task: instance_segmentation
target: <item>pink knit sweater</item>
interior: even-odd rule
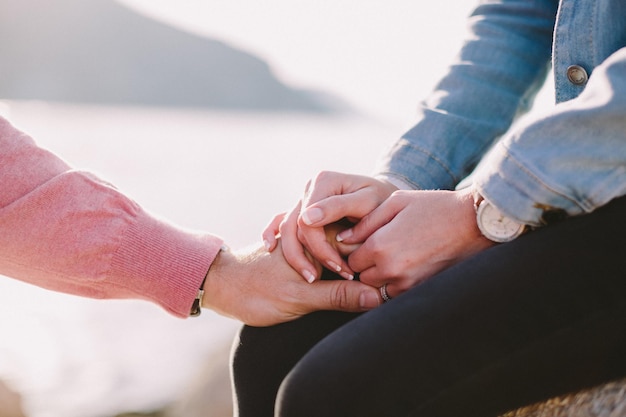
[[[122,194],[111,185],[88,173],[74,170],[53,154],[36,146],[32,139],[16,129],[5,119],[0,118],[0,274],[53,290],[94,298],[133,298],[154,301],[169,312],[180,317],[188,316],[197,291],[222,242],[218,237],[184,231],[145,212],[138,204]]]

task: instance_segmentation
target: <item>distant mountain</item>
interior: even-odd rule
[[[0,99],[38,99],[56,101],[225,108],[232,109],[330,111],[329,100],[323,94],[293,89],[277,80],[266,63],[254,56],[232,48],[223,43],[184,32],[143,16],[111,0],[0,0]]]

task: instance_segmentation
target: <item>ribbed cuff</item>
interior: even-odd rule
[[[172,314],[179,317],[188,317],[194,300],[202,282],[210,266],[224,241],[216,236],[185,231],[142,212],[138,215],[123,237],[121,245],[113,258],[111,271],[107,283],[127,293],[129,298],[139,298],[155,302]]]

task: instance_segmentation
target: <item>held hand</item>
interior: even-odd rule
[[[373,286],[380,287],[387,283],[387,292],[392,297],[405,291],[438,272],[494,244],[482,236],[476,224],[473,202],[470,190],[461,191],[397,191],[379,207],[363,219],[354,227],[339,234],[344,243],[366,241],[349,256],[349,264],[355,271],[359,271],[361,281]]]
[[[270,253],[260,247],[243,253],[221,252],[211,267],[205,285],[205,295],[203,299],[203,307],[212,309],[221,314],[232,317],[252,326],[266,326],[292,320],[316,310],[337,310],[353,312],[364,312],[376,307],[382,302],[377,289],[356,281],[334,280],[324,280],[308,284],[288,265],[283,256],[280,241],[276,249]]]
[[[354,175],[326,171],[318,174],[308,187],[302,205],[302,210],[298,219],[298,239],[313,257],[336,271],[346,278],[352,278],[352,271],[337,251],[328,242],[322,232],[323,227],[332,223],[345,219],[356,222],[380,205],[397,187],[387,182],[366,176]]]
[[[389,183],[369,177],[324,171],[318,174],[316,178],[307,185],[304,198],[298,206],[279,221],[275,218],[263,235],[268,247],[273,248],[273,236],[276,232],[277,224],[281,235],[287,261],[310,282],[318,276],[312,274],[311,263],[304,254],[304,248],[316,259],[324,265],[347,279],[353,278],[353,272],[340,254],[329,242],[323,228],[342,219],[358,220],[370,212],[380,204],[397,188]]]
[[[289,213],[283,213],[276,215],[263,232],[263,239],[265,248],[269,252],[273,251],[279,243],[278,237],[281,237],[282,249],[286,259],[294,259],[294,264],[290,265],[295,269],[302,271],[301,275],[306,278],[309,283],[314,282],[318,273],[321,269],[318,261],[312,260],[310,255],[305,252],[305,248],[296,237],[297,231],[296,217],[300,209],[300,202],[297,207]],[[340,242],[336,239],[337,234],[352,225],[345,221],[339,221],[323,227],[324,237],[326,241],[333,249],[337,253],[344,259],[357,248],[361,245],[358,244],[347,244]],[[344,270],[343,278],[351,279]],[[336,268],[331,269],[336,272]]]

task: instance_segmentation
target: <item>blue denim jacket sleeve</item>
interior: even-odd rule
[[[502,3],[482,3],[469,18],[468,36],[456,60],[428,98],[419,105],[416,124],[391,149],[378,168],[380,174],[403,181],[416,189],[453,189],[459,181],[469,174],[496,138],[505,133],[516,116],[527,109],[534,95],[545,79],[550,63],[552,35],[556,13],[555,0],[510,0]]]
[[[558,104],[551,113],[521,126],[496,144],[475,176],[474,183],[482,194],[510,216],[531,225],[541,225],[544,211],[557,208],[572,216],[590,212],[615,198],[626,194],[626,48],[621,48],[595,69],[584,90],[577,98]]]
[[[617,51],[626,41],[625,1],[618,0],[501,0],[481,2],[470,18],[469,35],[456,62],[420,108],[417,124],[396,143],[387,156],[382,159],[379,174],[424,189],[452,189],[468,174],[496,140],[497,144],[476,173],[475,182],[485,196],[508,215],[529,224],[539,225],[545,207],[560,208],[573,215],[588,212],[616,196],[624,194],[625,127],[623,54]],[[525,111],[545,76],[552,55],[558,101],[563,101],[552,112],[509,133],[501,139],[517,116]],[[568,82],[564,72],[570,64],[582,64],[592,76],[584,89]]]

